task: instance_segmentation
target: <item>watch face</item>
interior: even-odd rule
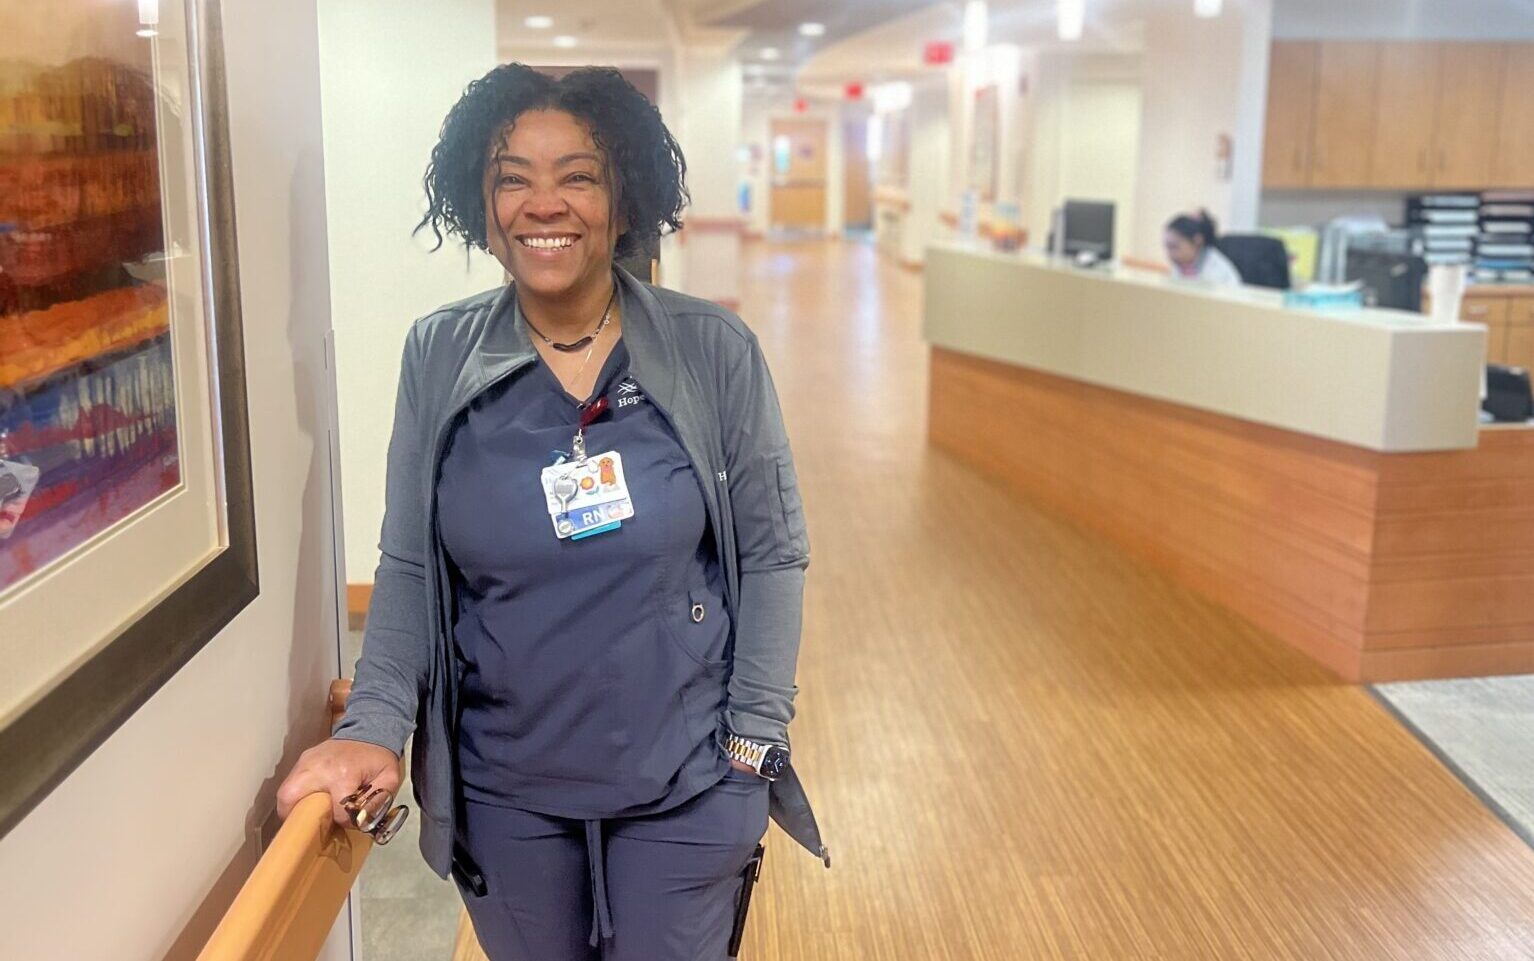
[[[770,747],[766,753],[760,767],[761,776],[772,779],[780,777],[788,769],[789,753],[780,747]]]

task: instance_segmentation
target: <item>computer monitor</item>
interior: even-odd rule
[[[1088,259],[1095,262],[1105,262],[1112,259],[1114,250],[1114,226],[1115,206],[1110,202],[1079,200],[1067,200],[1064,205],[1061,224],[1062,238],[1061,253],[1076,259]]]
[[[1360,281],[1364,290],[1365,303],[1372,306],[1420,313],[1422,286],[1428,268],[1423,258],[1409,253],[1351,248],[1347,252],[1345,282]]]

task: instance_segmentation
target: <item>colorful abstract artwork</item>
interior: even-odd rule
[[[0,665],[0,838],[260,594],[236,224],[219,0],[0,0]]]
[[[165,249],[149,44],[119,45],[112,57],[78,56],[61,63],[36,63],[12,49],[0,64],[0,594],[95,538],[179,484],[175,383],[163,265]]]

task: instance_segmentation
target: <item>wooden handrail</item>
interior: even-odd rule
[[[342,828],[333,820],[331,798],[318,792],[301,800],[289,815],[200,954],[199,961],[296,961],[314,958],[323,945],[373,845],[372,837],[352,828]]]
[[[199,961],[312,961],[325,942],[373,846],[372,836],[334,823],[330,796],[317,792],[301,800],[287,818],[199,955]],[[451,961],[486,961],[466,910],[461,910]],[[343,714],[353,684],[349,679],[333,680],[327,697],[331,731]]]
[[[333,731],[344,713],[347,700],[351,691],[352,683],[350,679],[342,678],[332,681],[329,692],[330,730]]]

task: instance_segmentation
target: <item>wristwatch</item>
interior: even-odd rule
[[[789,751],[780,747],[751,741],[731,734],[725,739],[725,750],[729,757],[748,766],[760,776],[770,781],[777,780],[787,770],[789,762]]]

